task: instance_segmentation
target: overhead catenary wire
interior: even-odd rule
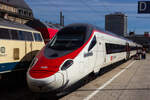
[[[102,17],[104,17],[104,15],[102,15],[101,16],[100,11],[98,11],[94,8],[87,4],[88,3],[84,0],[80,0],[83,5],[92,11],[96,13]]]

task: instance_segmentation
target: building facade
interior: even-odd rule
[[[8,20],[19,23],[24,24],[28,21],[33,19],[33,15],[32,10],[26,3],[24,0],[0,0],[0,17],[5,19]]]
[[[125,36],[127,33],[127,16],[126,15],[119,12],[112,14],[110,14],[106,15],[105,18],[105,30],[115,33],[119,35]]]

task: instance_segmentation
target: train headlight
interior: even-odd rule
[[[64,61],[66,62],[62,65],[61,70],[65,70],[70,67],[73,63],[73,60],[66,60],[68,61]]]
[[[30,68],[36,64],[38,60],[39,59],[35,57],[32,61],[30,65]]]

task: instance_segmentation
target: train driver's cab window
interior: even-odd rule
[[[88,49],[89,52],[96,44],[98,42],[96,41],[96,37],[94,36],[93,40],[92,40],[90,45]]]
[[[81,27],[75,26],[74,27],[70,26],[72,27],[67,27],[59,31],[55,37],[53,41],[54,42],[51,42],[49,47],[56,50],[74,50],[80,47],[84,44],[86,29],[86,27],[80,26]]]
[[[0,39],[10,39],[10,37],[9,30],[7,29],[0,28]]]
[[[34,33],[34,37],[35,41],[42,41],[42,38],[40,34],[36,33]]]

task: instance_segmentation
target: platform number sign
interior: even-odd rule
[[[138,1],[138,13],[141,14],[150,14],[150,1]]]

